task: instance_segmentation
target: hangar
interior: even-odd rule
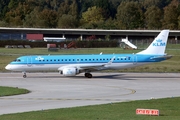
[[[108,37],[111,39],[119,39],[126,38],[134,40],[132,39],[141,39],[141,40],[145,38],[153,38],[162,30],[111,30],[93,29],[66,29],[44,28],[12,28],[0,27],[0,40],[6,39],[4,40],[12,39],[10,40],[14,39],[27,40],[27,35],[39,35],[45,37],[62,37],[67,39],[65,40],[77,40],[77,39],[81,40],[85,40],[91,36],[95,36],[96,39],[105,39]],[[178,30],[171,30],[170,32],[169,39],[175,40],[178,44],[180,40],[180,31]],[[35,36],[34,40],[36,38]]]

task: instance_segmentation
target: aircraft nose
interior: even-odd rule
[[[11,66],[9,64],[4,68],[7,70],[11,70]]]

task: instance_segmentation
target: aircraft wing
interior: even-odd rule
[[[95,70],[100,70],[105,69],[106,64],[107,65],[110,65],[114,60],[115,56],[113,57],[112,57],[110,61],[108,63],[102,64],[92,65],[88,65],[78,66],[82,69]]]
[[[94,71],[104,69],[105,65],[106,64],[100,64],[102,65],[99,64],[97,65],[88,65],[78,66],[79,69],[85,70],[89,70]]]
[[[66,68],[78,68],[80,70],[86,70],[95,71],[105,69],[105,65],[107,64],[94,64],[96,65],[88,64],[83,64],[81,65],[66,65],[59,68],[57,69],[60,71],[61,71]]]
[[[106,65],[110,65],[113,61],[115,57],[115,56],[112,58],[111,59],[108,63],[99,64],[95,64],[91,65],[93,64],[88,64],[74,65],[69,65],[60,67],[58,70],[63,70],[64,68],[68,68],[73,67],[77,68],[81,70],[86,70],[95,71],[99,70],[106,69]]]

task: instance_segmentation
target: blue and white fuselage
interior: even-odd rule
[[[6,67],[7,70],[16,71],[20,71],[24,72],[24,76],[22,77],[26,77],[26,72],[35,71],[58,71],[65,76],[74,76],[80,73],[85,73],[85,77],[91,78],[92,76],[90,72],[102,70],[115,69],[122,69],[134,67],[146,64],[163,61],[170,57],[165,54],[165,49],[169,32],[169,30],[163,30],[147,49],[138,53],[134,54],[100,54],[92,55],[88,54],[84,55],[40,55],[26,56],[22,56],[13,61],[9,64]]]

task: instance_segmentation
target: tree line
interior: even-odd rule
[[[0,0],[1,4],[0,5],[0,27],[23,27],[46,28],[74,28],[97,29],[170,29],[175,30],[180,29],[180,0],[92,0],[32,0]]]

